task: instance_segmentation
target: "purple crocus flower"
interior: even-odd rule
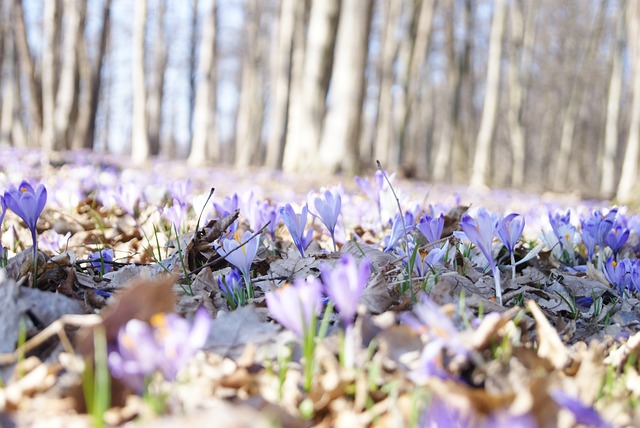
[[[214,202],[213,205],[215,209],[217,214],[222,218],[223,218],[229,215],[239,208],[239,197],[237,193],[234,193],[233,195],[225,197],[220,204]]]
[[[25,181],[22,181],[18,188],[13,187],[4,193],[4,201],[7,207],[20,217],[25,222],[33,237],[36,235],[36,225],[38,218],[45,206],[47,199],[47,192],[45,187],[41,183],[35,191],[32,186]],[[37,241],[34,239],[34,247]]]
[[[500,304],[502,304],[502,293],[500,283],[500,273],[493,258],[492,247],[492,242],[498,226],[498,220],[496,214],[491,214],[483,208],[478,210],[477,219],[473,219],[470,215],[464,214],[460,222],[460,226],[467,237],[482,253],[488,261],[494,277],[496,292],[496,296]]]
[[[2,233],[1,226],[5,216],[7,207],[5,201],[4,196],[0,194],[0,204],[2,212],[1,211],[0,218],[0,260],[4,260],[4,249],[1,242]]]
[[[299,251],[302,257],[304,257],[304,250],[311,243],[313,232],[311,228],[305,233],[308,211],[308,205],[304,205],[300,214],[296,214],[293,208],[290,204],[286,204],[286,206],[280,208],[280,215],[285,225],[289,231],[296,247]]]
[[[217,278],[217,282],[222,295],[223,295],[229,304],[233,309],[243,302],[243,296],[242,279],[238,270],[233,269],[224,277],[221,276]]]
[[[604,248],[607,242],[608,235],[612,228],[613,228],[618,209],[613,207],[606,215],[603,215],[601,211],[595,210],[589,217],[584,220],[581,220],[582,234],[581,235],[586,247],[587,247],[588,257],[590,261],[593,259],[596,244],[598,246],[600,254],[600,264],[604,258]]]
[[[192,323],[174,314],[160,314],[154,315],[149,323],[134,319],[128,321],[119,331],[116,343],[108,356],[110,371],[113,376],[121,380],[138,393],[143,392],[145,379],[157,371],[161,372],[165,379],[171,381],[175,380],[180,369],[184,367],[189,360],[205,343],[209,333],[211,320],[207,311],[202,307],[197,310]]]
[[[609,232],[606,240],[607,244],[612,250],[616,259],[619,252],[626,243],[628,239],[630,234],[630,230],[620,225],[615,225]]]
[[[410,212],[406,212],[404,218],[397,214],[394,218],[392,224],[391,233],[387,240],[384,250],[384,252],[388,252],[394,249],[396,245],[400,240],[404,236],[408,233],[413,229],[414,216]]]
[[[334,251],[336,251],[335,236],[335,228],[337,224],[337,220],[341,210],[341,198],[340,194],[333,195],[328,189],[324,194],[324,198],[319,197],[314,199],[314,204],[320,219],[327,228],[333,241]]]
[[[91,266],[96,269],[102,273],[107,273],[112,271],[113,267],[112,263],[114,259],[114,252],[112,248],[107,248],[100,251],[90,253],[88,257],[91,262]]]
[[[322,271],[322,280],[325,285],[327,294],[335,304],[342,322],[347,326],[353,324],[357,311],[358,304],[371,274],[371,268],[369,260],[365,259],[358,265],[353,257],[349,255],[343,255],[337,264],[332,267],[325,266]]]
[[[249,212],[247,218],[253,231],[259,231],[268,223],[266,230],[273,240],[275,240],[275,230],[277,229],[279,217],[278,216],[278,210],[267,201],[256,201],[249,206]]]
[[[162,216],[169,221],[175,230],[178,234],[182,233],[183,227],[187,212],[187,207],[186,203],[181,201],[175,198],[172,205],[161,210]]]
[[[266,293],[265,297],[267,306],[273,318],[286,328],[294,332],[298,337],[303,338],[311,324],[312,317],[318,313],[322,305],[322,284],[318,278],[308,277],[310,278],[296,280],[293,285],[287,285],[277,290]]]
[[[500,220],[498,224],[497,231],[498,237],[505,246],[510,254],[513,254],[515,246],[520,238],[524,229],[525,223],[524,217],[516,213],[511,213]]]
[[[418,230],[423,234],[429,243],[433,243],[438,241],[441,237],[443,231],[444,223],[444,215],[441,213],[439,217],[433,217],[429,215],[425,215],[424,217],[420,218],[419,224],[417,226]]]
[[[237,232],[234,239],[222,238],[222,245],[216,245],[216,250],[220,256],[225,258],[228,262],[240,270],[245,278],[249,275],[253,261],[257,253],[259,242],[259,237],[255,236],[251,239],[252,233],[246,230],[240,239]],[[236,250],[244,241],[247,241],[244,246],[238,250]]]
[[[563,215],[559,213],[552,214],[550,211],[548,215],[550,224],[563,252],[567,252],[572,261],[574,260],[573,241],[576,229],[570,222],[570,209]]]
[[[135,183],[131,183],[122,184],[118,185],[117,190],[112,193],[113,198],[118,205],[128,214],[135,218],[135,213],[138,202],[140,198],[141,194],[139,187]]]
[[[549,393],[557,405],[571,412],[573,415],[577,424],[587,426],[600,427],[604,428],[613,426],[613,425],[604,420],[600,414],[591,406],[585,404],[578,399],[560,390],[554,390]]]
[[[625,289],[628,289],[631,282],[631,277],[632,265],[629,259],[624,259],[619,262],[616,262],[611,255],[604,264],[603,271],[606,278],[610,283],[611,285],[615,285],[621,297],[622,295],[623,297]]]

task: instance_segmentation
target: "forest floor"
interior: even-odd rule
[[[535,195],[512,190],[488,191],[390,178],[378,181],[369,174],[359,186],[352,177],[318,178],[257,169],[239,173],[226,167],[192,168],[183,163],[157,161],[143,169],[129,168],[122,159],[71,153],[43,173],[38,153],[20,152],[18,163],[1,158],[3,190],[24,180],[47,187],[47,203],[37,222],[39,253],[35,264],[28,224],[9,209],[1,226],[7,262],[0,280],[0,426],[251,426],[637,426],[640,422],[640,332],[640,309],[630,276],[622,293],[603,271],[605,248],[589,262],[578,224],[598,210],[613,212],[607,201],[585,201],[570,195]],[[468,211],[477,220],[481,207],[501,215],[516,211],[527,221],[523,235],[515,247],[514,260],[519,263],[513,276],[508,252],[492,233],[490,247],[501,283],[502,305],[496,297],[496,285],[486,258],[463,238],[460,223]],[[307,201],[312,212],[324,186],[341,197],[342,207],[335,234],[337,252],[322,220],[309,216],[306,226],[314,231],[311,244],[299,251],[280,216],[272,235],[260,214],[275,212],[289,202],[297,214]],[[254,236],[260,241],[242,285],[232,296],[225,293],[232,257],[222,258],[218,246],[232,241],[235,228],[246,257]],[[322,303],[316,327],[300,335],[294,329],[306,297],[302,293],[278,309],[272,301],[316,284],[310,277],[322,279]],[[549,242],[549,214],[569,210],[576,229],[569,259]],[[359,295],[355,323],[344,319],[345,297],[327,291],[340,282],[350,293],[357,274],[347,269],[366,264],[369,270]],[[619,266],[624,258],[635,264],[638,239],[636,214],[620,208],[616,222],[631,230],[628,242],[616,254]],[[441,241],[426,243],[417,226],[422,217],[445,218]],[[184,203],[185,217],[175,229],[167,212]],[[400,234],[392,226],[399,204],[407,216]],[[439,248],[447,254],[432,264],[417,266]]]

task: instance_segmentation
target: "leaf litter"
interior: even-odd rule
[[[158,313],[176,312],[190,319],[202,305],[213,319],[204,345],[174,382],[154,379],[167,401],[161,413],[113,377],[106,423],[118,425],[133,422],[141,426],[204,425],[215,419],[217,426],[312,426],[425,426],[444,419],[481,427],[500,420],[527,421],[533,426],[560,426],[589,425],[575,408],[580,405],[598,413],[602,426],[632,426],[640,421],[637,404],[639,397],[640,312],[635,296],[620,299],[601,271],[589,264],[586,272],[569,272],[545,251],[519,265],[517,276],[511,280],[507,269],[502,275],[503,307],[496,302],[493,278],[478,264],[456,253],[455,260],[423,276],[409,274],[399,255],[382,251],[381,241],[388,229],[374,230],[360,223],[351,224],[337,254],[327,250],[332,247],[319,222],[313,221],[314,241],[301,258],[282,224],[272,240],[267,238],[251,269],[257,295],[233,311],[222,296],[218,279],[229,274],[229,263],[215,251],[215,243],[229,234],[234,222],[244,229],[251,227],[241,209],[205,223],[200,229],[175,236],[154,233],[154,212],[147,206],[135,222],[122,210],[104,207],[98,199],[86,198],[69,214],[45,209],[37,228],[72,232],[66,247],[55,253],[40,250],[36,287],[31,286],[34,265],[30,248],[13,253],[0,279],[0,376],[0,422],[27,426],[91,426],[83,392],[83,370],[94,355],[94,332],[102,327],[108,344],[115,341],[121,328],[131,320],[149,321]],[[303,355],[298,338],[271,318],[263,294],[332,268],[344,253],[371,263],[372,274],[361,298],[355,326],[355,367],[341,365],[340,326],[335,316],[330,317],[327,336],[316,347],[317,368],[309,391],[302,389]],[[425,290],[440,312],[440,322],[450,323],[455,332],[445,333],[441,324],[408,325],[404,316],[417,312]],[[119,255],[108,274],[88,266],[86,256],[95,247],[112,248]],[[453,246],[457,241],[453,234],[468,206],[456,205],[447,213],[444,234]],[[14,216],[6,229],[24,236],[24,229]],[[590,297],[595,303],[582,307],[574,302]],[[559,391],[568,397],[573,408],[557,398]]]

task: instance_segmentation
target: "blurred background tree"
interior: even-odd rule
[[[0,143],[20,147],[41,147],[46,156],[78,149],[127,154],[141,165],[153,157],[187,159],[191,164],[226,163],[239,168],[266,166],[287,171],[354,174],[374,170],[376,158],[388,169],[424,180],[497,187],[515,187],[533,191],[576,191],[585,196],[616,197],[623,203],[638,197],[638,165],[640,154],[640,8],[638,0],[251,0],[46,0],[0,0]]]

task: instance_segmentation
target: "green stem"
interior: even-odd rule
[[[33,251],[33,264],[34,268],[33,277],[33,285],[32,283],[33,288],[37,288],[37,283],[38,261],[37,239],[37,232],[35,229],[32,231]]]

